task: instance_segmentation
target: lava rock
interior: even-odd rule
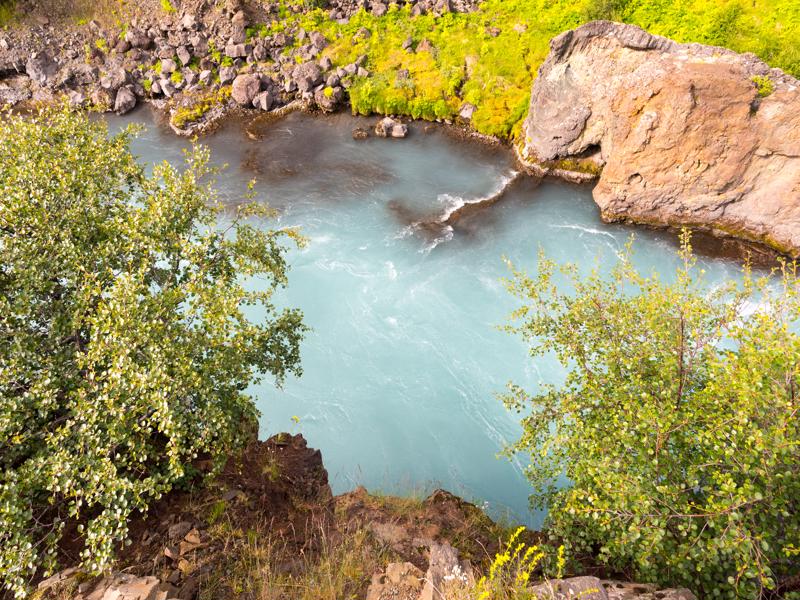
[[[58,64],[50,55],[45,52],[39,52],[31,55],[26,64],[25,68],[26,72],[31,79],[42,86],[46,85],[51,78],[58,72],[59,68]]]
[[[245,74],[237,76],[233,82],[232,89],[232,98],[239,104],[243,106],[248,106],[252,104],[254,99],[259,92],[261,84],[260,77],[254,74]]]
[[[114,106],[114,110],[116,113],[121,115],[129,112],[135,108],[137,101],[136,96],[130,86],[120,87],[118,91],[117,90]]]
[[[396,138],[402,138],[406,137],[408,130],[407,125],[404,124],[389,117],[386,117],[378,122],[375,127],[375,132],[376,136],[385,138],[389,137]]]

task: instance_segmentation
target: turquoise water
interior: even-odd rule
[[[516,177],[511,152],[453,138],[440,128],[415,124],[408,139],[352,141],[351,128],[371,122],[342,115],[325,118],[294,114],[264,130],[261,139],[249,139],[235,122],[202,141],[211,147],[215,161],[229,166],[217,181],[227,201],[236,202],[249,179],[258,178],[257,193],[279,211],[279,226],[299,226],[309,242],[305,249],[291,252],[290,286],[282,300],[303,310],[312,331],[303,346],[304,377],[287,381],[282,391],[266,384],[251,390],[262,413],[262,436],[286,430],[303,432],[311,445],[321,449],[336,493],[361,485],[376,491],[419,494],[441,486],[485,506],[490,512],[538,526],[542,515],[528,512],[529,488],[519,464],[495,455],[519,434],[518,415],[508,413],[496,397],[510,379],[534,391],[542,382],[559,382],[565,374],[555,360],[530,360],[522,343],[497,329],[517,305],[500,280],[508,274],[502,256],[533,272],[539,248],[555,260],[608,269],[634,229],[601,223],[589,188]],[[133,146],[143,161],[180,160],[187,143],[152,123],[146,111],[127,118],[111,118],[112,128],[133,120],[149,126]],[[670,274],[678,263],[674,234],[636,230],[636,262],[644,269]],[[733,261],[702,258],[711,281],[738,276],[738,267]],[[506,187],[494,203],[471,204]],[[465,203],[471,211],[454,211]]]

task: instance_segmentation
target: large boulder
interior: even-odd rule
[[[114,107],[114,111],[119,114],[126,114],[135,108],[137,101],[136,96],[130,86],[120,87],[116,94]]]
[[[296,66],[293,71],[292,77],[298,88],[301,92],[308,92],[323,81],[323,76],[321,68],[314,62],[308,62]]]
[[[751,55],[695,44],[680,44],[630,25],[596,21],[555,37],[533,87],[529,113],[524,125],[523,160],[538,171],[564,167],[563,158],[583,161],[588,172],[603,170],[593,194],[605,221],[623,220],[658,225],[697,227],[762,242],[795,256],[800,255],[800,82]]]
[[[39,52],[31,55],[26,64],[25,71],[30,78],[41,86],[45,86],[59,70],[58,63],[46,52]]]
[[[239,104],[243,106],[250,106],[253,102],[254,98],[258,95],[261,87],[261,81],[259,76],[255,74],[243,74],[236,77],[233,82],[231,96]]]
[[[130,82],[130,75],[124,68],[119,67],[109,69],[101,78],[100,83],[101,87],[111,92],[115,92],[123,86]]]
[[[344,99],[344,90],[339,86],[332,87],[328,86],[316,91],[314,96],[316,104],[325,112],[333,112]]]

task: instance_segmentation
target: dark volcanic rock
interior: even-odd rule
[[[58,63],[46,52],[39,52],[32,55],[28,60],[25,68],[28,75],[35,82],[42,86],[46,85],[50,79],[58,72],[59,68]]]
[[[259,92],[261,85],[261,81],[259,76],[255,74],[246,74],[237,76],[233,82],[232,89],[232,98],[239,104],[243,106],[247,106],[251,105],[254,99]]]

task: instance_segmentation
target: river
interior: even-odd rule
[[[289,379],[281,390],[265,383],[251,390],[262,413],[261,434],[265,437],[279,431],[303,432],[312,446],[321,448],[335,494],[362,484],[372,491],[420,495],[441,486],[485,507],[491,514],[538,527],[543,516],[528,511],[529,488],[520,464],[496,455],[519,435],[518,415],[508,412],[496,396],[510,379],[534,392],[541,383],[558,383],[565,373],[554,359],[531,360],[523,343],[498,329],[517,305],[500,280],[508,275],[503,256],[533,273],[539,248],[553,259],[606,270],[635,231],[635,261],[644,271],[656,270],[668,278],[678,264],[676,234],[602,223],[588,187],[539,181],[516,174],[511,151],[461,139],[434,125],[413,124],[407,140],[352,140],[351,129],[376,121],[343,115],[317,117],[295,113],[262,129],[258,140],[245,135],[242,121],[233,121],[201,141],[210,147],[215,163],[229,165],[217,178],[225,202],[237,203],[250,179],[257,178],[256,193],[278,211],[274,226],[298,226],[309,242],[305,249],[290,251],[290,285],[279,301],[301,308],[312,331],[302,347],[303,377]],[[125,117],[108,117],[112,131],[132,121],[146,126],[132,147],[143,162],[180,161],[189,142],[156,125],[146,108]],[[737,262],[726,259],[701,257],[711,283],[740,275]],[[469,203],[494,196],[495,202]]]

